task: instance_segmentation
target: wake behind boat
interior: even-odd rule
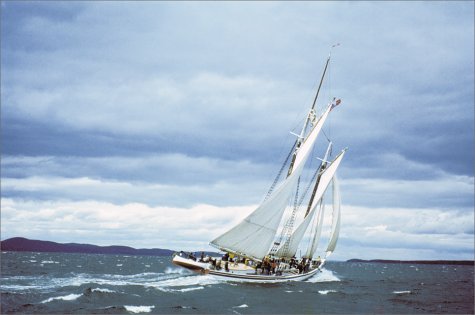
[[[210,244],[225,253],[222,257],[205,257],[203,252],[198,260],[192,253],[179,252],[173,255],[173,264],[204,274],[209,274],[237,281],[277,282],[306,280],[318,273],[328,256],[335,250],[340,230],[340,193],[336,172],[345,154],[346,148],[331,160],[332,142],[327,138],[329,143],[323,158],[317,158],[322,162],[312,171],[313,175],[305,177],[304,172],[312,168],[305,164],[312,164],[313,158],[311,158],[316,140],[329,114],[341,101],[334,98],[318,116],[315,106],[330,60],[330,55],[326,62],[317,92],[300,134],[294,134],[297,138],[277,176],[264,199],[258,207],[242,221],[228,231],[211,241]],[[332,189],[332,226],[328,244],[323,258],[315,257],[322,231],[324,218],[326,193],[330,185]],[[301,192],[305,182],[307,188]],[[296,257],[298,251],[300,257]]]

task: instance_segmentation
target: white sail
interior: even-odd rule
[[[336,246],[339,236],[340,226],[341,214],[340,210],[341,206],[341,202],[339,185],[336,174],[335,174],[333,178],[332,184],[333,190],[333,206],[332,223],[332,227],[330,236],[330,240],[326,250],[326,258],[335,250]]]
[[[330,104],[314,126],[308,136],[304,141],[299,149],[298,149],[294,164],[294,169],[298,167],[301,163],[305,164],[305,162],[321,129],[328,115],[332,108],[332,105]]]
[[[280,257],[284,257],[289,258],[293,257],[296,253],[300,243],[308,227],[308,226],[312,219],[314,214],[313,210],[298,226],[293,232],[291,236],[282,244],[280,246],[276,251],[275,256]]]
[[[279,225],[290,197],[297,184],[298,179],[302,172],[306,161],[311,151],[317,137],[331,109],[329,105],[298,150],[296,156],[293,169],[291,173],[273,192],[259,207],[234,227],[220,236],[213,240],[210,244],[221,249],[259,260],[268,254],[270,246],[273,241]]]
[[[328,168],[328,171],[323,174],[322,173],[321,182],[327,183],[325,188],[323,185],[319,185],[317,189],[317,193],[318,195],[320,189],[323,190],[322,194],[322,196],[328,185],[334,176],[339,165],[346,151],[346,149],[344,149],[340,154]],[[312,245],[307,252],[307,257],[310,258],[312,257],[316,250],[318,245],[318,242],[312,242]],[[317,229],[318,238],[320,237],[319,233],[321,233],[321,229],[319,232]]]
[[[288,246],[284,246],[285,243],[280,246],[275,255],[281,257],[291,257],[296,254],[297,250],[302,239],[313,217],[318,204],[321,200],[335,173],[339,165],[342,160],[346,150],[345,150],[340,153],[330,165],[323,172],[320,179],[319,185],[317,189],[311,211],[299,225],[295,230],[290,237],[286,242],[288,242]],[[284,248],[286,248],[285,251],[287,253],[284,253]]]
[[[312,258],[313,254],[318,246],[321,234],[323,223],[324,218],[325,206],[324,202],[322,198],[319,204],[319,208],[317,216],[317,224],[312,236],[311,237],[311,242],[308,246],[307,251],[304,257],[308,258]]]

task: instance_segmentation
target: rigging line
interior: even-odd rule
[[[321,130],[325,136],[328,142],[332,142],[331,141],[327,135],[326,134],[324,130],[322,128]]]
[[[303,194],[302,194],[297,207],[300,207],[302,204],[310,188],[315,180],[316,176],[317,176],[320,168],[317,168],[308,184]]]
[[[279,244],[283,243],[283,250],[285,254],[288,249],[288,247],[295,219],[296,213],[299,207],[298,202],[301,177],[299,177],[297,181],[297,185],[292,209],[289,216],[286,220],[281,232],[279,238],[277,239]],[[270,254],[274,254],[278,251],[278,246],[275,241],[273,245],[269,252]],[[284,244],[282,241],[285,239]]]
[[[273,191],[279,180],[285,167],[287,164],[294,150],[297,143],[298,142],[295,142],[288,154],[278,173],[273,182],[265,198],[264,197],[264,201],[267,200]]]

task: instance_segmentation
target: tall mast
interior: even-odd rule
[[[311,108],[301,131],[301,132],[296,141],[295,148],[295,150],[288,170],[287,177],[292,173],[293,168],[296,157],[296,154],[304,138],[305,133],[309,123],[314,119],[315,115],[315,110],[314,110],[323,81],[326,73],[331,56],[330,54],[327,59],[321,79]]]
[[[331,57],[331,55],[329,55],[326,62],[323,74],[321,79],[319,85],[316,95],[313,102],[311,110],[315,109],[314,108],[319,94],[323,81],[328,65]],[[308,125],[308,121],[307,119],[307,123]]]

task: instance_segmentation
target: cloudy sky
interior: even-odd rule
[[[334,96],[342,98],[342,104],[332,112],[324,132],[333,140],[336,151],[350,147],[339,170],[343,203],[341,237],[333,259],[366,258],[411,259],[474,259],[474,2],[152,2],[19,2],[1,1],[1,240],[16,236],[43,240],[193,250],[212,249],[207,243],[251,212],[264,197],[292,142],[310,105],[331,46],[340,43],[332,52],[332,61],[317,106],[319,110]]]

